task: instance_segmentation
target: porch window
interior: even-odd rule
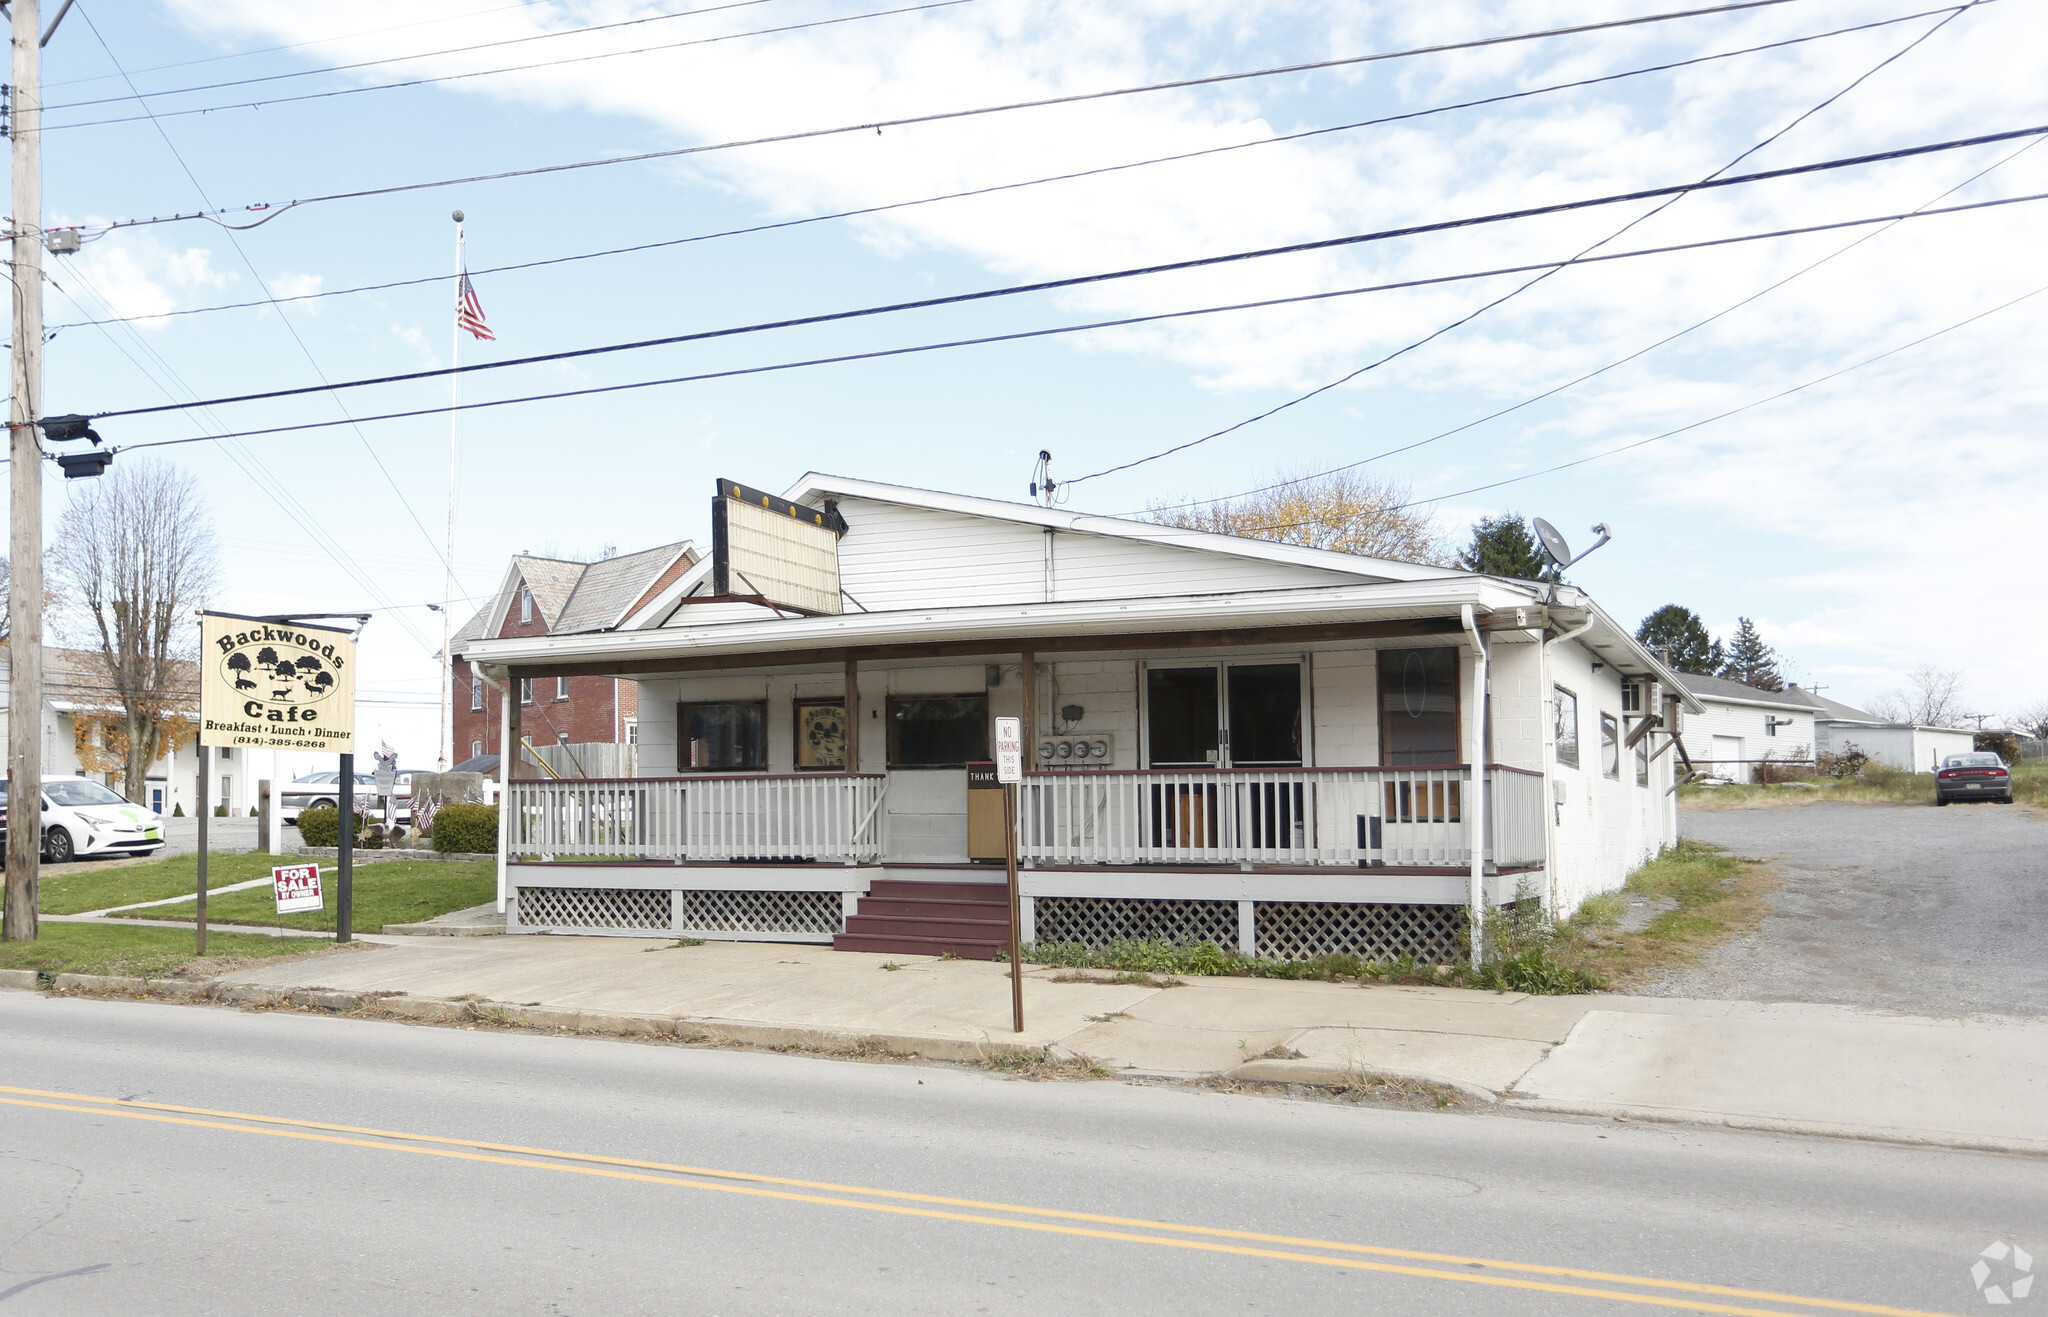
[[[1618,721],[1615,715],[1603,712],[1599,715],[1603,774],[1610,779],[1620,780],[1620,743]]]
[[[887,763],[892,767],[959,767],[988,759],[986,694],[960,696],[891,698],[887,702]]]
[[[1554,731],[1555,753],[1558,763],[1575,768],[1579,766],[1577,701],[1575,693],[1561,687],[1554,687]]]
[[[1458,649],[1446,648],[1383,650],[1377,654],[1380,725],[1381,763],[1394,766],[1447,765],[1460,763],[1459,731]]]
[[[795,739],[793,763],[797,771],[842,770],[846,764],[847,726],[844,701],[839,698],[795,700],[793,718]]]
[[[766,701],[754,702],[684,703],[677,706],[679,772],[762,770],[766,768]]]

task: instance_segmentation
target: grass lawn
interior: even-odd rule
[[[1932,773],[1909,774],[1873,766],[1856,776],[1843,779],[1816,778],[1808,782],[1779,785],[1686,786],[1679,789],[1680,806],[1692,812],[1802,805],[1824,800],[1871,803],[1934,805],[1936,781]],[[2013,779],[2015,804],[2048,809],[2048,763],[2032,762],[2016,766]]]
[[[1611,987],[1625,990],[1631,981],[1692,960],[1717,943],[1751,929],[1769,909],[1768,895],[1776,881],[1769,867],[1726,854],[1713,846],[1684,841],[1630,874],[1624,892],[1673,901],[1675,906],[1656,915],[1643,930],[1624,932],[1616,927],[1628,904],[1620,893],[1591,897],[1569,921],[1559,926],[1553,950],[1559,960],[1595,977]]]
[[[207,956],[202,960],[194,955],[194,932],[178,929],[44,922],[34,942],[0,942],[0,968],[116,975],[163,977],[184,966],[203,974],[231,967],[235,963],[301,955],[326,949],[332,943],[316,938],[276,938],[263,935],[209,932]]]
[[[382,861],[354,867],[352,925],[355,931],[374,932],[385,925],[416,922],[492,900],[496,892],[495,862]],[[210,922],[277,925],[273,894],[267,886],[209,897]],[[281,922],[285,928],[332,932],[335,926],[336,883],[330,862],[321,862],[324,909],[284,915]],[[190,918],[190,907],[179,905],[138,911],[124,917],[147,918]],[[225,869],[217,861],[223,858],[264,860],[252,877],[268,874],[271,856],[247,857],[218,857],[209,867],[210,886]]]
[[[40,880],[39,909],[45,913],[68,914],[196,893],[196,855],[188,854],[161,858],[138,864],[104,864],[82,861],[74,871],[58,874],[45,873]],[[264,854],[213,853],[209,860],[209,887],[215,888],[254,878],[267,877],[273,865],[292,860]]]

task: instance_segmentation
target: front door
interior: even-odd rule
[[[1302,766],[1302,665],[1264,662],[1149,668],[1146,685],[1147,765],[1154,769],[1282,769]],[[1279,779],[1235,784],[1220,792],[1218,783],[1196,779],[1152,785],[1149,813],[1154,845],[1199,850],[1225,845],[1227,831],[1241,844],[1266,850],[1296,845],[1305,827],[1305,799],[1301,782]]]

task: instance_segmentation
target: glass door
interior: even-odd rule
[[[1146,681],[1148,766],[1153,769],[1288,769],[1302,766],[1302,665],[1261,662],[1148,668]],[[1200,850],[1231,844],[1263,851],[1297,847],[1305,831],[1306,799],[1302,781],[1279,775],[1224,785],[1202,777],[1151,784],[1148,817],[1154,846]]]

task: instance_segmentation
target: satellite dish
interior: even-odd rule
[[[1539,517],[1533,519],[1533,526],[1536,534],[1546,552],[1560,569],[1570,566],[1574,559],[1567,543],[1560,533],[1545,520]]]

